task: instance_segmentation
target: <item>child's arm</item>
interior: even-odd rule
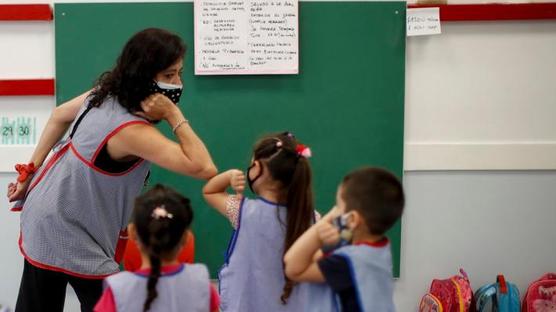
[[[304,233],[290,248],[287,252],[284,258],[286,276],[293,281],[302,282],[324,282],[325,279],[318,265],[318,261],[322,255],[320,248],[324,245],[333,245],[338,242],[340,237],[337,229],[331,224],[331,220],[340,214],[336,209],[332,209],[329,213]]]
[[[220,300],[218,293],[218,292],[212,284],[210,286],[210,311],[213,312],[219,312]]]
[[[112,292],[110,288],[106,287],[103,292],[102,296],[96,304],[93,311],[96,312],[116,312],[116,305],[114,297]]]
[[[203,189],[203,195],[207,203],[222,214],[228,217],[227,205],[230,195],[226,191],[227,188],[231,186],[240,197],[245,187],[245,177],[242,171],[235,169],[231,169],[215,176],[209,180]]]

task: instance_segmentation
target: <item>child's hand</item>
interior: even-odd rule
[[[231,171],[230,169],[230,185],[235,192],[239,194],[243,193],[243,192],[245,188],[245,183],[246,179],[244,173],[241,171],[236,169],[232,169]]]
[[[327,222],[329,223],[335,218],[343,214],[337,206],[334,206],[326,215],[322,217],[322,220]]]
[[[320,241],[323,246],[335,246],[340,240],[340,234],[337,228],[330,223],[324,220],[317,223],[316,228],[318,235]]]

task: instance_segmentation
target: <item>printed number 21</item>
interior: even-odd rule
[[[12,127],[4,126],[2,130],[2,135],[5,136],[13,136],[13,129]]]

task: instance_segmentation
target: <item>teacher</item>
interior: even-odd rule
[[[78,296],[82,311],[91,311],[102,292],[102,278],[119,271],[118,259],[122,250],[118,247],[126,245],[118,242],[125,234],[135,197],[140,193],[148,174],[151,162],[173,172],[205,180],[216,174],[216,168],[206,148],[176,104],[179,100],[182,90],[181,74],[186,47],[177,35],[162,29],[146,29],[134,35],[126,44],[113,69],[101,75],[93,89],[59,106],[53,111],[29,163],[17,165],[18,181],[8,186],[8,199],[17,202],[12,210],[21,211],[21,231],[19,245],[25,260],[16,311],[63,311],[67,283],[71,285]],[[169,140],[152,125],[160,120],[168,123],[179,143]],[[53,153],[48,161],[44,162],[51,149]],[[61,140],[69,128],[69,136]]]

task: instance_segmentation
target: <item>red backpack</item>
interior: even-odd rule
[[[474,304],[472,304],[473,294],[469,280],[466,273],[463,269],[459,269],[461,274],[455,275],[447,279],[442,280],[434,279],[431,284],[429,292],[422,299],[419,308],[419,312],[467,312],[474,311]]]
[[[524,297],[522,305],[522,312],[556,312],[556,273],[548,273],[530,284]]]

